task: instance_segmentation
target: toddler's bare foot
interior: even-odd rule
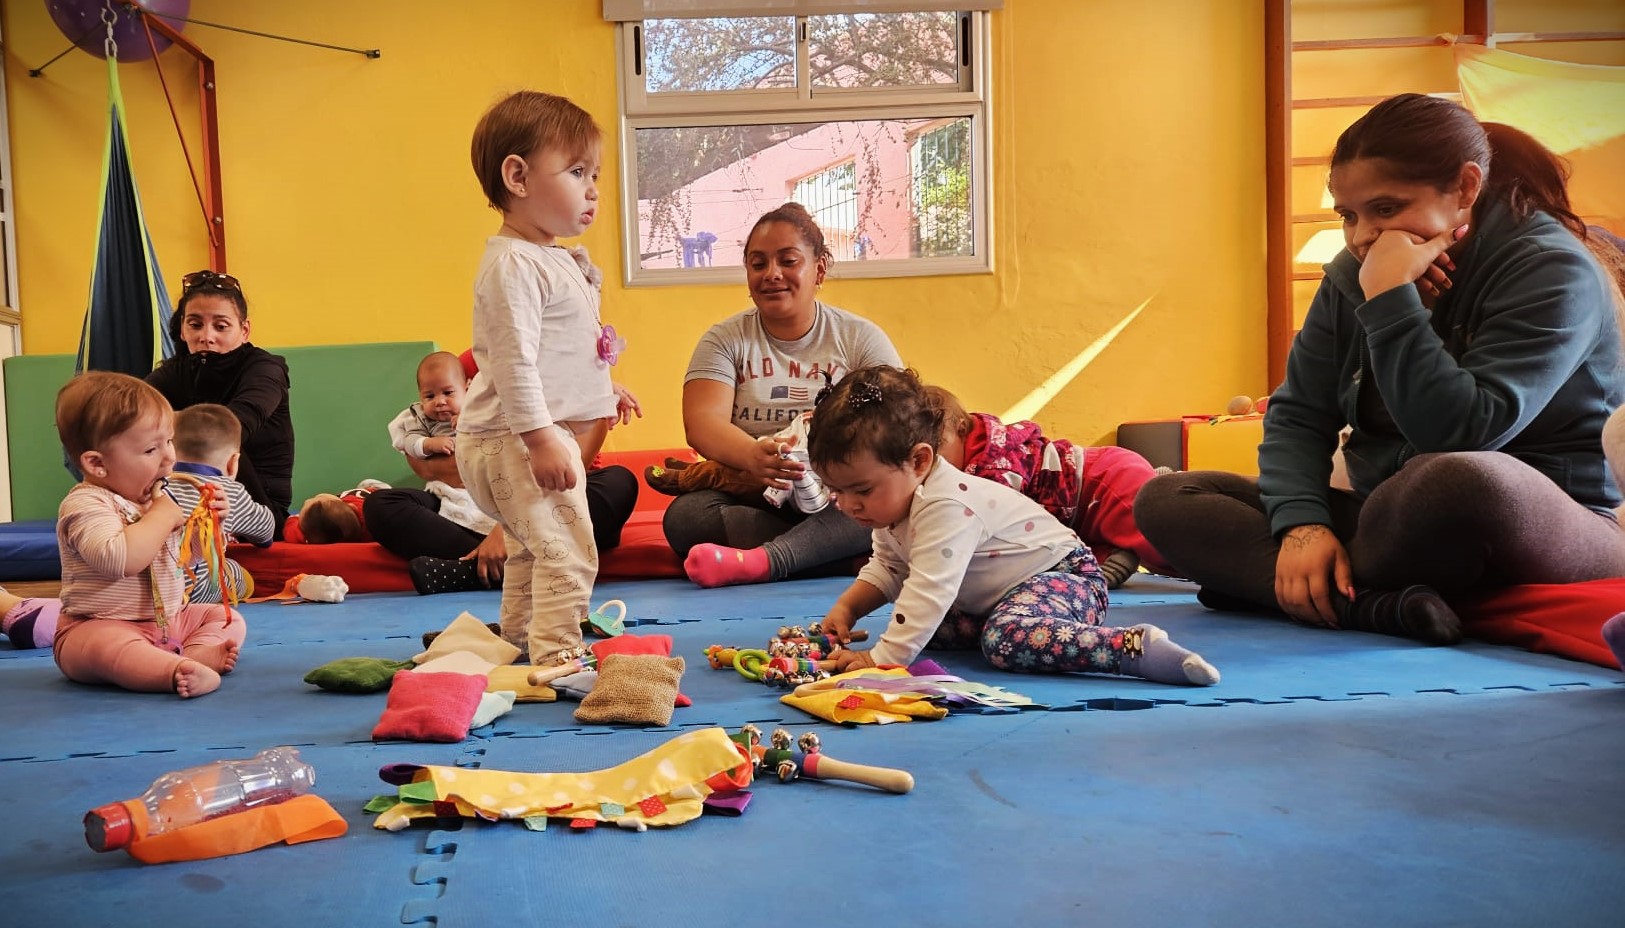
[[[217,671],[223,675],[229,673],[234,669],[240,654],[240,644],[234,641],[226,642],[224,654],[221,664]]]
[[[197,661],[188,658],[181,661],[174,673],[174,690],[177,695],[184,699],[205,695],[219,688],[221,684],[221,676],[215,670]]]
[[[240,655],[240,643],[233,641],[227,641],[222,643],[188,647],[185,652],[185,656],[194,659],[221,674],[231,673]]]

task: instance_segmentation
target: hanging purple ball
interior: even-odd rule
[[[110,0],[48,0],[46,4],[51,18],[59,30],[79,48],[99,58],[106,58],[106,29],[101,17]],[[173,43],[154,29],[153,45],[149,46],[142,23],[135,10],[118,0],[110,1],[116,17],[112,35],[117,48],[117,60],[121,62],[143,61],[152,57],[154,45],[160,53]],[[138,0],[138,5],[150,13],[172,17],[188,17],[190,0]],[[178,31],[184,29],[185,23],[172,19],[168,23]]]

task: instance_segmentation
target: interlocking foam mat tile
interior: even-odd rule
[[[942,721],[841,729],[781,705],[777,692],[704,665],[703,648],[712,643],[761,646],[781,624],[814,621],[847,584],[842,578],[706,591],[680,581],[600,585],[594,600],[625,599],[635,633],[669,633],[689,665],[682,689],[696,701],[662,730],[577,725],[571,703],[522,705],[459,746],[369,741],[386,696],[326,694],[301,682],[305,671],[337,656],[410,657],[422,635],[466,610],[494,622],[497,593],[357,596],[339,605],[249,605],[250,643],[220,692],[192,702],[68,684],[45,652],[0,652],[0,682],[9,720],[0,741],[1,809],[15,836],[0,856],[11,892],[0,924],[140,926],[228,919],[241,926],[538,923],[731,926],[785,908],[852,925],[1005,922],[1023,925],[1617,925],[1625,908],[1625,803],[1618,800],[1618,771],[1625,767],[1625,689],[1619,672],[1483,644],[1436,650],[1376,636],[1308,630],[1280,621],[1211,613],[1196,605],[1190,585],[1142,577],[1112,595],[1116,623],[1156,622],[1221,667],[1223,683],[1200,690],[1114,678],[1001,675],[974,653],[935,655],[956,672],[1074,711],[952,716]],[[920,784],[907,798],[831,782],[763,783],[744,819],[706,819],[659,833],[527,831],[512,823],[420,825],[401,835],[376,831],[360,806],[383,790],[376,768],[394,760],[533,770],[599,770],[649,749],[687,727],[748,722],[819,731],[831,757],[911,769]],[[274,744],[297,744],[318,770],[317,789],[352,825],[345,838],[209,861],[145,868],[122,854],[96,855],[84,846],[79,819],[89,807],[139,793],[159,773],[216,758],[246,756]]]
[[[826,924],[1199,925],[1617,925],[1625,820],[1615,774],[1625,759],[1625,740],[1604,721],[1625,708],[1625,692],[1587,691],[1405,704],[1394,701],[1242,707],[1226,713],[1096,711],[977,717],[846,731],[817,725],[832,758],[908,768],[918,783],[907,797],[835,782],[759,782],[743,818],[705,818],[673,829],[636,834],[604,826],[578,834],[556,822],[541,834],[512,823],[467,822],[430,832],[438,857],[418,873],[446,879],[444,897],[407,905],[405,921],[433,918],[440,928],[502,924],[520,913],[566,912],[578,924],[728,926],[798,908]],[[657,744],[665,734],[626,732],[492,740],[481,760],[484,769],[592,770],[607,767]],[[1551,775],[1555,744],[1562,743],[1563,777]],[[541,859],[557,866],[514,866]]]
[[[423,836],[391,835],[375,830],[362,808],[372,795],[385,791],[376,775],[379,765],[395,762],[455,763],[465,746],[416,744],[300,746],[301,757],[316,768],[315,790],[345,818],[350,830],[343,837],[293,846],[275,845],[234,857],[146,866],[123,852],[94,853],[85,843],[81,821],[86,810],[137,795],[162,773],[220,759],[247,757],[278,742],[262,740],[254,730],[239,730],[235,741],[216,749],[189,747],[166,752],[0,764],[9,787],[0,793],[0,814],[13,838],[0,853],[6,885],[25,889],[0,908],[0,924],[24,926],[300,925],[399,926],[403,900],[434,897],[439,887],[413,885],[407,875],[426,858]]]

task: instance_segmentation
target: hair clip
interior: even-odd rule
[[[813,401],[813,405],[816,409],[833,391],[833,380],[831,374],[826,370],[821,370],[818,372],[824,379],[825,383],[815,396]]]
[[[884,399],[880,387],[875,384],[866,382],[855,385],[850,392],[848,399],[849,408],[856,410],[870,404],[878,404]]]

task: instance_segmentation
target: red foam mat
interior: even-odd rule
[[[1621,666],[1600,635],[1603,622],[1625,610],[1625,578],[1569,584],[1535,584],[1510,587],[1453,604],[1462,618],[1468,635],[1481,640],[1520,647],[1535,652],[1555,654],[1611,668]]]

